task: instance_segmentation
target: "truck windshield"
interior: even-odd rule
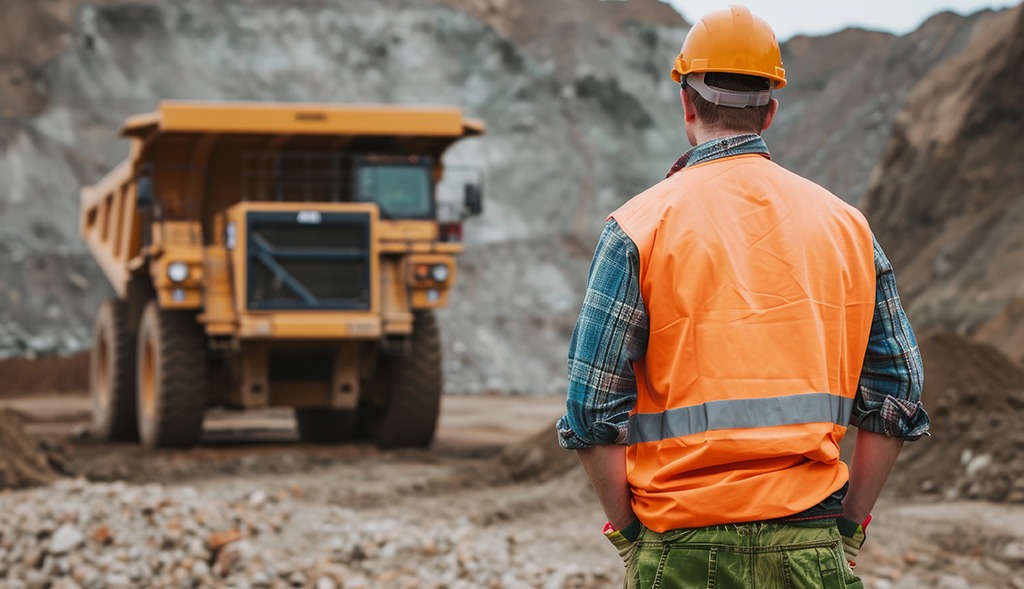
[[[358,201],[375,202],[379,205],[383,216],[389,218],[433,218],[433,203],[431,187],[430,170],[429,166],[410,164],[393,164],[389,163],[380,165],[364,164],[357,168],[356,189]]]

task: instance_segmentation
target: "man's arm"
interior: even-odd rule
[[[891,264],[876,241],[874,247],[876,274],[876,306],[851,422],[859,428],[850,470],[850,486],[844,502],[844,517],[858,523],[864,521],[874,505],[894,465],[905,440],[916,440],[929,432],[930,420],[922,404],[923,368],[916,339],[900,301]]]
[[[843,502],[843,516],[857,523],[863,522],[870,513],[897,459],[904,442],[902,438],[891,437],[866,430],[860,430],[857,435],[854,452],[851,462],[849,488]]]
[[[577,450],[577,454],[609,521],[616,530],[623,530],[636,519],[631,504],[632,495],[626,478],[625,455],[625,445],[602,445],[586,449]]]
[[[614,220],[609,220],[600,238],[591,266],[582,307],[571,338],[568,353],[568,385],[565,415],[557,422],[558,440],[563,448],[574,450],[625,442],[629,412],[635,404],[637,391],[632,363],[645,354],[648,336],[648,320],[639,287],[639,256],[635,246]]]
[[[596,249],[580,314],[571,339],[568,356],[569,381],[565,414],[557,424],[559,442],[563,448],[575,450],[611,523],[620,530],[635,519],[630,503],[631,495],[626,479],[625,442],[628,414],[636,401],[636,384],[632,363],[644,356],[648,337],[648,321],[639,286],[639,256],[635,246],[613,219],[607,224]]]

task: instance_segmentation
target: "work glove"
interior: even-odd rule
[[[635,543],[638,538],[641,531],[642,525],[637,518],[633,522],[621,530],[615,530],[610,522],[606,523],[603,532],[605,536],[616,548],[620,557],[627,566]]]
[[[866,540],[866,529],[871,520],[871,514],[863,522],[859,523],[844,517],[837,518],[837,524],[842,540],[844,553],[852,569],[856,565],[856,559],[859,554],[861,548]]]

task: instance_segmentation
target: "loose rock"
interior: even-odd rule
[[[83,533],[74,526],[70,524],[62,524],[56,531],[51,539],[49,546],[49,553],[56,555],[65,554],[76,548],[85,541],[85,537]]]

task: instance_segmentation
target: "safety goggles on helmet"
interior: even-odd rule
[[[748,92],[727,90],[709,86],[704,82],[705,72],[696,72],[686,75],[683,79],[682,84],[693,88],[705,100],[715,105],[736,108],[743,108],[749,106],[764,106],[770,102],[772,95],[772,88],[762,91]]]

